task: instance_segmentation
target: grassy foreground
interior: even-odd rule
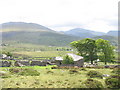
[[[74,74],[69,73],[70,69],[51,69],[51,66],[43,67],[36,66],[34,67],[21,67],[24,68],[31,68],[36,70],[41,74],[38,76],[25,76],[16,74],[12,74],[9,72],[9,68],[1,68],[1,71],[4,71],[9,73],[10,77],[6,78],[1,78],[0,80],[2,83],[2,88],[87,88],[83,83],[85,80],[89,78],[87,75],[87,73],[91,70],[93,70],[101,72],[103,74],[105,74],[112,75],[111,71],[113,70],[111,69],[97,69],[89,68],[85,68],[85,70],[78,69],[74,69],[78,71],[78,73],[72,73]],[[103,85],[105,89],[106,88],[105,81],[104,83],[105,79],[105,78],[102,79],[98,78],[94,78],[92,79],[100,81]]]

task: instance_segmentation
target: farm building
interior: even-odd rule
[[[56,57],[55,60],[56,65],[61,66],[74,66],[83,67],[84,63],[84,60],[82,56],[79,56],[71,53],[67,53],[67,55],[72,57],[74,61],[74,63],[72,64],[62,64],[63,58],[61,57]]]

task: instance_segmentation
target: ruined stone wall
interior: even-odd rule
[[[11,62],[9,61],[0,61],[0,67],[10,67],[11,66]]]

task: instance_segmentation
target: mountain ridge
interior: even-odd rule
[[[101,38],[106,39],[110,41],[116,45],[115,43],[117,43],[116,38],[114,38],[115,36],[114,37],[108,36],[104,33],[98,32],[93,31],[79,28],[72,29],[70,33],[65,33],[65,31],[63,32],[58,32],[44,26],[38,24],[32,23],[16,22],[12,22],[1,24],[2,25],[3,25],[1,30],[0,35],[2,35],[2,39],[3,43],[18,42],[25,43],[29,43],[41,45],[46,45],[50,46],[48,45],[55,46],[64,46],[69,45],[70,42],[86,38],[93,38],[93,39],[97,38]]]
[[[106,33],[98,32],[97,32],[90,30],[79,28],[75,28],[73,29],[72,29],[68,31],[64,32],[65,34],[72,35],[80,37],[89,38],[96,36],[104,35]]]
[[[29,30],[34,31],[34,30],[37,31],[43,30],[48,31],[53,31],[53,30],[41,25],[35,23],[31,23],[19,22],[10,22],[6,23],[0,24],[2,28],[0,30],[2,30],[2,32],[4,31],[15,31],[19,30],[17,31],[21,30],[19,31],[24,30],[22,31],[27,30],[31,31]],[[8,29],[9,29],[10,30],[8,30]]]

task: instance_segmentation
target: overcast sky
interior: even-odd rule
[[[96,31],[107,32],[110,30],[117,30],[118,18],[118,1],[120,0],[0,0],[0,25],[1,23],[10,22],[27,22],[37,23],[50,28],[57,31],[73,29],[74,28],[81,28],[88,29]]]

